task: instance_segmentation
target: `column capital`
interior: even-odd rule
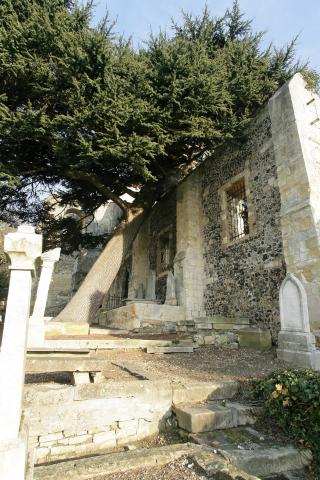
[[[18,227],[17,231],[9,233],[5,235],[4,244],[4,250],[10,258],[11,263],[10,270],[33,270],[35,259],[41,256],[42,248],[42,235],[36,234],[34,227],[27,225],[23,225]]]
[[[61,249],[62,248],[58,247],[53,249],[52,249],[45,252],[41,255],[42,262],[42,266],[45,267],[53,267],[54,263],[58,261],[60,257]]]

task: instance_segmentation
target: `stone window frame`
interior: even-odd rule
[[[222,247],[226,248],[230,246],[236,245],[251,238],[256,235],[256,216],[254,207],[252,191],[250,187],[250,172],[247,166],[242,172],[229,179],[218,191],[220,199],[222,231]],[[248,213],[248,217],[249,233],[239,238],[231,240],[230,237],[230,229],[228,217],[227,192],[231,189],[234,184],[240,180],[244,180]]]
[[[172,270],[173,266],[174,255],[173,234],[173,225],[169,225],[163,229],[157,234],[156,243],[156,273],[157,279],[167,275]],[[160,255],[161,249],[161,245],[162,239],[167,235],[169,239],[169,247],[170,261],[167,268],[164,270],[161,269],[161,259]]]

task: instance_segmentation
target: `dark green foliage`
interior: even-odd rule
[[[314,457],[320,470],[320,372],[305,370],[278,370],[266,379],[255,382],[254,387],[254,393],[256,397],[265,400],[265,414],[267,418],[271,416],[282,429],[292,438],[300,443],[311,447],[313,452]]]
[[[55,193],[61,205],[76,205],[82,208],[84,215],[89,215],[100,205],[111,199],[127,213],[129,206],[119,198],[131,187],[139,187],[136,204],[150,205],[207,155],[225,141],[239,141],[252,116],[282,84],[300,68],[294,61],[294,42],[284,49],[263,51],[260,44],[262,33],[253,33],[250,22],[244,18],[237,3],[221,18],[213,18],[206,8],[200,18],[185,14],[182,25],[173,24],[173,35],[152,36],[144,49],[136,52],[130,43],[113,35],[112,25],[107,18],[96,28],[89,27],[93,10],[92,3],[81,7],[76,1],[56,0],[1,0],[0,12],[0,217],[11,224],[19,219],[42,223],[50,237],[62,226],[54,219],[48,220],[48,211],[43,211],[43,198],[51,192]],[[76,241],[84,240],[77,229]]]
[[[4,301],[6,299],[8,291],[9,281],[9,275],[8,271],[4,271],[0,270],[0,301]]]

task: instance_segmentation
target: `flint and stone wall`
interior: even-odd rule
[[[228,317],[248,317],[251,322],[269,328],[275,337],[280,328],[279,315],[279,287],[286,273],[283,254],[280,219],[280,195],[277,180],[277,171],[271,133],[271,124],[267,109],[263,109],[249,131],[245,143],[240,147],[220,150],[211,158],[201,167],[202,178],[203,211],[205,216],[204,237],[205,280],[205,308],[208,316],[219,314]],[[254,217],[253,234],[235,244],[223,245],[223,214],[219,189],[233,177],[246,172],[251,199],[251,213]]]

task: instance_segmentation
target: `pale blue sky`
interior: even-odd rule
[[[259,30],[268,30],[265,39],[266,43],[272,41],[279,46],[285,44],[297,34],[300,33],[297,54],[304,60],[309,60],[312,67],[320,71],[320,0],[239,0],[242,11],[246,12],[248,18],[254,18],[254,29]],[[160,28],[170,27],[170,17],[178,18],[182,9],[197,14],[201,12],[205,2],[201,0],[96,0],[95,17],[95,22],[102,17],[107,7],[113,19],[118,18],[116,30],[126,36],[132,35],[136,44],[144,40],[152,28],[155,33]],[[232,0],[206,0],[210,10],[214,14],[220,15],[232,4]]]

